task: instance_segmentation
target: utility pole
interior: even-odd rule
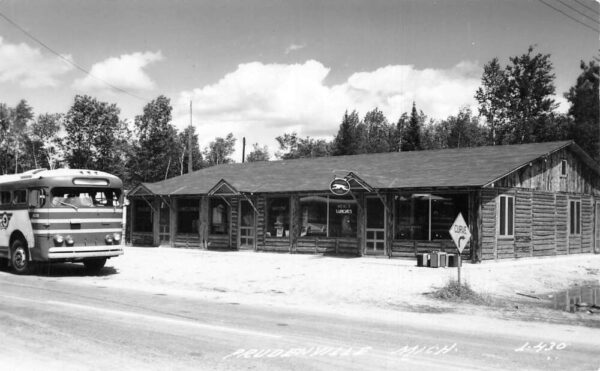
[[[192,127],[193,129],[192,122],[192,100],[190,100],[190,121],[188,137],[188,152],[189,150],[188,157],[188,173],[191,173],[193,170],[192,159],[193,161],[192,152]]]
[[[242,146],[243,144],[242,151],[242,163],[246,162],[245,161],[245,151],[246,143],[246,139],[247,138],[243,137]]]

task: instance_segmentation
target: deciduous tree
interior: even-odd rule
[[[303,138],[298,137],[297,133],[294,132],[290,134],[286,133],[282,136],[277,137],[276,139],[280,147],[280,151],[276,153],[276,157],[283,159],[309,158],[330,156],[332,143],[322,139],[317,139],[309,137]]]
[[[180,174],[180,147],[175,127],[171,123],[171,115],[172,109],[169,99],[161,95],[144,107],[142,115],[138,115],[135,119],[135,125],[138,139],[134,145],[133,154],[129,167],[132,171],[132,178],[134,182],[154,182]]]
[[[569,136],[573,139],[589,154],[598,161],[600,158],[600,140],[599,136],[600,126],[599,113],[600,109],[599,86],[599,76],[600,74],[598,62],[592,61],[588,64],[581,60],[580,67],[582,71],[578,77],[575,85],[570,88],[569,92],[565,93],[565,97],[571,104],[568,113],[574,120],[569,132]]]
[[[270,157],[268,150],[268,148],[266,145],[261,147],[258,143],[254,143],[252,151],[246,156],[246,161],[248,162],[269,161]]]
[[[198,170],[204,167],[203,158],[200,148],[199,144],[198,135],[194,126],[191,126],[191,128],[188,125],[178,137],[178,141],[180,149],[179,164],[180,174],[187,173],[189,160],[189,135],[191,130],[192,138],[192,171]]]
[[[215,140],[210,142],[208,146],[204,149],[204,156],[207,166],[211,166],[229,163],[233,163],[234,161],[230,156],[234,153],[235,149],[236,138],[234,138],[233,133],[229,133],[225,138],[219,137],[215,138]]]
[[[509,144],[535,142],[545,135],[546,125],[554,110],[557,106],[552,97],[555,92],[553,66],[550,59],[550,54],[534,53],[534,47],[530,46],[526,54],[509,58],[510,62],[503,70],[496,57],[485,66],[482,78],[482,86],[477,90],[475,97],[478,101],[480,114],[486,117],[491,133],[493,143]]]

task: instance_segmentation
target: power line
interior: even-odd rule
[[[578,0],[574,0],[575,2],[591,11],[595,13],[596,14],[598,14],[598,10],[596,9],[594,9],[581,2]]]
[[[568,14],[557,8],[547,3],[543,0],[537,0],[540,2],[545,5],[562,14],[574,21],[600,34],[600,30],[597,29],[587,24],[582,22]]]
[[[593,22],[600,23],[598,20],[591,17],[573,7],[572,7],[561,0],[556,0],[568,8],[589,19],[593,21]]]
[[[0,16],[4,19],[9,23],[46,49],[59,58],[89,76],[99,81],[112,89],[130,96],[143,101],[148,101],[141,97],[123,89],[113,85],[102,79],[94,75],[89,71],[71,60],[65,57],[56,51],[22,27],[14,21],[8,17],[0,11]]]

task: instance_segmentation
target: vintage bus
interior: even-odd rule
[[[123,216],[123,206],[122,181],[116,176],[99,171],[68,169],[49,170],[39,169],[19,174],[0,176],[0,260],[8,261],[9,266],[18,274],[26,274],[33,271],[38,262],[82,262],[87,270],[92,273],[98,273],[104,266],[107,259],[123,254],[122,240]]]

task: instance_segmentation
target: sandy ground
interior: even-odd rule
[[[81,277],[63,276],[59,278],[83,284],[139,289],[159,293],[203,297],[208,299],[298,307],[315,310],[362,313],[366,310],[432,312],[481,315],[502,318],[511,318],[600,327],[600,314],[570,313],[548,308],[552,300],[547,296],[576,284],[592,283],[600,286],[600,255],[581,255],[486,262],[479,264],[465,263],[462,268],[462,280],[468,282],[474,290],[489,297],[491,305],[474,305],[436,300],[427,294],[458,276],[456,268],[431,268],[417,267],[415,260],[376,258],[345,258],[314,255],[243,252],[224,252],[167,248],[151,248],[125,247],[125,255],[108,260],[102,275]],[[517,293],[540,297],[535,299]]]

